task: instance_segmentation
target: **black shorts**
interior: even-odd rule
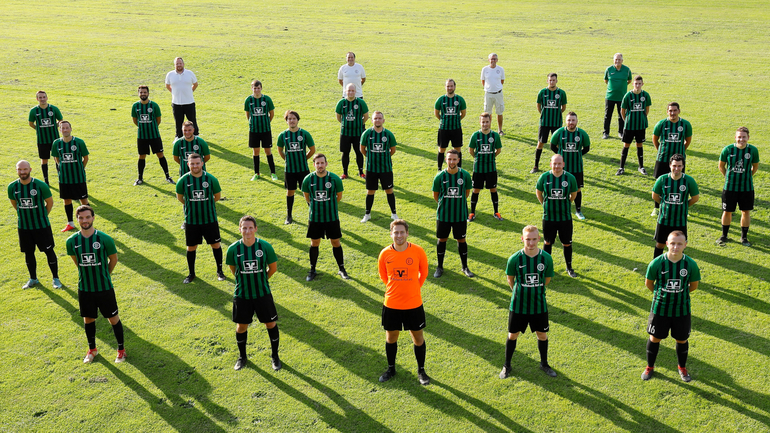
[[[509,311],[508,330],[509,333],[525,333],[528,325],[532,333],[533,332],[548,332],[549,328],[548,312],[537,314],[522,314]]]
[[[497,185],[498,175],[496,171],[492,172],[484,173],[478,173],[474,172],[472,176],[472,189],[484,189],[485,187],[488,189],[496,188]]]
[[[352,146],[356,153],[360,152],[360,136],[348,136],[340,135],[339,146],[340,152],[345,153],[349,153]]]
[[[37,145],[38,149],[38,154],[40,159],[46,160],[50,159],[51,155],[52,143],[44,143],[42,144],[38,143]]]
[[[543,220],[543,238],[545,243],[550,244],[554,243],[558,232],[559,239],[562,245],[570,245],[572,242],[573,228],[573,224],[572,220],[557,222]]]
[[[205,238],[207,244],[213,244],[221,242],[220,232],[218,222],[206,224],[186,224],[185,230],[186,246],[196,246],[202,243],[202,240]]]
[[[393,177],[394,178],[393,172],[371,172],[367,171],[365,181],[366,189],[374,191],[378,190],[378,183],[382,188],[384,190],[392,189],[394,185]]]
[[[463,146],[463,142],[462,137],[463,133],[461,129],[447,130],[438,129],[437,142],[438,147],[443,148],[447,148],[451,141],[451,147],[455,148],[459,148]]]
[[[549,144],[549,135],[556,131],[559,127],[540,126],[539,128],[538,135],[538,139],[539,143]]]
[[[51,228],[49,225],[49,227],[40,229],[18,229],[19,243],[21,252],[27,253],[28,252],[34,252],[36,245],[40,252],[44,252],[49,249],[54,249],[55,244]]]
[[[457,222],[445,222],[437,220],[436,225],[436,238],[441,239],[448,238],[450,233],[451,232],[456,240],[465,239],[467,231],[467,221]]]
[[[319,239],[323,238],[332,239],[340,239],[341,235],[340,220],[335,221],[322,223],[323,222],[309,222],[306,237],[312,239]]]
[[[731,213],[735,211],[737,206],[739,206],[741,211],[748,211],[753,210],[755,193],[752,191],[739,192],[723,190],[722,197],[722,210]]]
[[[286,190],[296,190],[300,188],[305,177],[310,173],[308,170],[304,172],[294,173],[284,172],[284,185]]]
[[[263,297],[254,299],[233,298],[233,305],[232,318],[233,322],[240,324],[249,324],[253,322],[253,317],[255,313],[260,323],[266,323],[275,322],[278,318],[277,313],[272,294],[270,293]]]
[[[622,136],[622,143],[632,143],[634,142],[639,143],[644,143],[646,140],[646,129],[642,130],[632,130],[624,129]]]
[[[383,305],[382,310],[382,325],[385,331],[393,331],[408,330],[415,331],[424,329],[426,325],[426,320],[423,305],[413,309],[403,310],[393,309]]]
[[[691,315],[676,317],[667,317],[657,315],[651,312],[648,319],[647,333],[658,339],[663,339],[667,338],[670,330],[671,337],[679,341],[684,341],[689,338],[691,331]]]
[[[113,289],[99,292],[89,292],[78,290],[78,299],[81,317],[98,318],[98,311],[100,311],[103,317],[108,319],[118,314],[118,308],[115,295],[115,291]]]
[[[670,173],[670,167],[668,162],[656,160],[654,167],[653,174],[653,178],[657,180],[661,176]]]
[[[267,132],[257,133],[253,132],[249,132],[249,148],[272,148],[272,135],[269,131]]]
[[[60,187],[59,195],[61,199],[79,200],[88,198],[88,192],[86,183],[69,184],[65,184],[59,183],[59,189]]]
[[[584,184],[584,177],[583,172],[570,172],[576,179],[577,184],[578,188],[583,188]]]
[[[683,232],[687,239],[687,226],[670,226],[659,224],[657,224],[654,236],[654,240],[659,243],[665,244],[670,233],[674,231],[679,230]]]
[[[153,154],[159,153],[164,151],[162,141],[160,137],[152,139],[143,139],[137,138],[137,147],[139,155],[146,155],[150,154],[150,149]]]

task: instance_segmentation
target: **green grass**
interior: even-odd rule
[[[66,235],[55,232],[64,290],[52,290],[42,254],[37,256],[42,289],[21,291],[27,273],[16,246],[15,215],[9,205],[2,215],[0,238],[7,239],[0,264],[0,408],[0,431],[120,430],[125,431],[632,431],[766,431],[770,421],[768,392],[770,306],[767,177],[761,163],[748,250],[733,241],[724,248],[713,246],[719,231],[721,177],[716,169],[718,152],[732,141],[736,126],[747,125],[763,159],[768,135],[764,85],[770,78],[766,2],[712,2],[685,5],[660,2],[621,4],[592,1],[569,4],[534,2],[341,4],[327,1],[280,3],[69,2],[33,7],[27,2],[4,2],[6,24],[0,32],[0,134],[8,150],[0,155],[0,184],[15,180],[14,162],[25,157],[41,175],[27,119],[37,89],[45,89],[92,152],[87,174],[97,227],[115,238],[120,260],[114,276],[129,358],[127,364],[113,364],[114,338],[104,318],[97,321],[100,356],[92,366],[80,363],[87,347],[77,307],[75,268],[63,251]],[[429,189],[435,170],[435,120],[431,109],[449,76],[468,103],[465,138],[475,129],[483,95],[478,76],[489,52],[497,52],[507,75],[504,148],[499,158],[502,223],[492,219],[488,191],[481,194],[478,220],[469,226],[470,266],[479,278],[461,278],[456,246],[450,241],[444,278],[425,283],[427,367],[434,383],[419,387],[409,340],[401,338],[397,377],[386,385],[376,382],[385,365],[383,333],[378,323],[384,287],[376,275],[376,254],[388,242],[389,213],[382,191],[376,196],[372,222],[361,226],[365,191],[361,180],[346,181],[341,213],[349,283],[337,278],[329,242],[321,244],[320,280],[306,285],[307,247],[304,206],[296,206],[295,225],[284,227],[285,200],[282,185],[264,179],[252,184],[243,102],[255,77],[277,105],[273,131],[284,130],[281,112],[294,108],[330,162],[330,170],[341,174],[333,109],[341,93],[335,75],[348,50],[355,51],[369,78],[363,90],[371,111],[381,110],[400,144],[395,157],[398,213],[412,224],[411,239],[424,247],[435,269],[434,206]],[[282,372],[270,370],[268,338],[261,324],[252,328],[249,345],[252,367],[237,373],[231,369],[237,356],[230,310],[233,282],[217,282],[209,247],[200,248],[197,283],[187,286],[180,207],[153,157],[148,158],[145,187],[132,187],[136,168],[135,129],[128,115],[139,84],[148,84],[165,117],[161,127],[169,158],[173,131],[169,93],[161,90],[174,56],[182,56],[201,82],[196,94],[202,137],[211,144],[209,171],[220,179],[226,199],[218,205],[224,244],[237,240],[237,219],[247,212],[259,218],[259,235],[273,244],[280,260],[272,284],[280,315]],[[643,272],[652,256],[651,176],[614,176],[620,151],[619,140],[600,140],[604,93],[603,72],[616,52],[623,52],[632,72],[642,74],[653,101],[651,123],[665,117],[665,103],[676,99],[695,130],[687,170],[699,182],[702,199],[691,211],[689,254],[701,265],[702,283],[693,296],[693,329],[688,366],[695,380],[685,385],[678,378],[672,340],[663,342],[654,380],[641,382],[650,294],[643,286]],[[557,274],[549,288],[551,331],[549,360],[560,377],[551,380],[539,371],[535,337],[521,336],[510,380],[499,380],[509,298],[503,270],[507,257],[519,248],[520,228],[541,222],[530,169],[537,129],[536,96],[554,70],[594,144],[587,158],[584,212],[589,220],[574,223],[576,281],[566,276],[560,246],[553,249]],[[63,203],[57,198],[51,218],[55,230],[64,225]],[[645,146],[646,165],[651,168],[654,153],[651,144]],[[730,239],[739,237],[735,219]]]

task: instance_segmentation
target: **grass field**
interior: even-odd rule
[[[97,320],[99,356],[92,365],[81,364],[87,346],[77,306],[77,273],[65,252],[64,211],[57,194],[51,216],[65,289],[53,291],[42,253],[37,255],[41,289],[21,290],[27,276],[15,233],[16,216],[10,206],[2,213],[0,271],[0,431],[439,431],[665,431],[752,432],[769,430],[770,320],[768,181],[763,160],[755,180],[757,197],[750,234],[753,248],[741,247],[736,217],[727,247],[718,247],[722,178],[717,169],[718,152],[732,141],[735,128],[745,124],[765,160],[769,112],[763,93],[770,76],[767,1],[623,4],[603,2],[436,2],[343,3],[326,1],[284,3],[71,1],[37,6],[12,0],[4,2],[5,24],[0,31],[0,134],[8,150],[0,155],[0,184],[15,180],[14,163],[23,158],[32,162],[34,176],[41,175],[27,116],[37,90],[44,89],[92,152],[88,170],[90,199],[97,213],[95,226],[115,238],[120,261],[113,277],[125,331],[128,363],[113,364],[114,337],[105,319]],[[397,377],[384,385],[376,380],[386,365],[380,315],[384,289],[376,274],[376,255],[388,242],[389,213],[383,192],[377,194],[371,223],[361,224],[365,192],[361,179],[348,180],[340,210],[349,282],[338,279],[329,243],[322,243],[318,280],[307,285],[306,209],[295,206],[295,225],[284,226],[285,194],[281,183],[264,180],[253,183],[243,104],[256,77],[276,104],[273,132],[285,129],[281,113],[292,108],[302,115],[300,126],[313,134],[318,150],[329,155],[330,170],[341,174],[334,107],[341,93],[335,74],[350,49],[367,71],[364,95],[371,111],[381,110],[400,144],[394,157],[398,213],[412,224],[411,240],[424,247],[435,270],[435,206],[429,189],[435,170],[436,121],[432,106],[450,76],[468,103],[465,138],[475,130],[483,98],[478,74],[490,52],[497,52],[506,73],[505,137],[499,161],[502,223],[492,219],[488,192],[481,193],[477,221],[469,225],[468,242],[473,281],[461,276],[456,245],[450,241],[442,280],[429,278],[422,290],[427,316],[427,369],[433,384],[420,387],[410,341],[401,336]],[[238,239],[237,220],[246,212],[257,216],[260,236],[272,243],[279,257],[278,272],[271,282],[280,317],[282,372],[271,371],[267,335],[260,324],[249,332],[250,368],[233,372],[237,351],[230,314],[233,281],[217,282],[209,247],[199,248],[196,283],[183,286],[186,269],[181,210],[153,155],[148,158],[144,187],[131,186],[136,176],[135,130],[129,112],[138,85],[147,84],[164,113],[161,129],[169,158],[174,133],[169,94],[162,86],[175,56],[182,56],[201,84],[195,93],[201,133],[213,152],[207,169],[221,181],[225,200],[217,204],[224,246]],[[651,124],[665,117],[665,103],[676,99],[695,130],[687,170],[699,183],[702,198],[690,211],[688,254],[699,263],[703,279],[693,297],[693,328],[688,366],[694,380],[687,385],[678,378],[672,339],[663,342],[653,381],[641,382],[650,297],[642,278],[653,251],[652,177],[636,174],[633,151],[627,176],[614,177],[621,145],[618,139],[600,140],[605,87],[601,76],[617,51],[635,74],[640,73],[653,100]],[[553,380],[539,371],[536,339],[530,333],[520,337],[510,380],[500,381],[510,292],[505,283],[504,261],[519,248],[521,227],[541,223],[531,168],[537,129],[535,97],[553,71],[594,144],[586,159],[585,222],[575,222],[575,280],[566,275],[560,245],[553,248],[556,273],[548,294],[551,326],[549,361],[559,376]],[[645,163],[651,171],[655,153],[650,141],[645,147]]]

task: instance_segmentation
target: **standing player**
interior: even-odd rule
[[[249,125],[249,146],[253,151],[253,162],[254,174],[250,180],[255,181],[260,177],[260,147],[264,148],[272,180],[277,180],[277,176],[275,170],[274,158],[271,152],[272,144],[271,123],[274,116],[274,105],[272,100],[269,96],[262,94],[262,83],[258,80],[254,80],[251,86],[254,93],[247,97],[244,103],[244,109]]]
[[[193,93],[198,88],[198,83],[197,78],[191,70],[185,69],[183,60],[180,56],[174,59],[175,69],[167,73],[165,80],[165,84],[168,91],[172,92],[172,112],[175,120],[176,132],[175,138],[182,137],[182,125],[185,117],[194,124],[194,135],[199,135],[199,130],[196,117],[196,108]]]
[[[80,313],[84,320],[85,333],[88,341],[89,349],[83,360],[84,364],[92,362],[98,352],[96,345],[96,321],[99,310],[103,317],[107,319],[112,326],[118,347],[115,363],[125,362],[126,356],[124,345],[124,329],[118,314],[118,308],[111,276],[118,261],[117,252],[114,241],[111,237],[93,227],[93,223],[95,218],[93,209],[87,205],[81,205],[76,210],[77,220],[81,230],[68,238],[66,242],[67,253],[76,265],[79,273],[78,288],[78,297]]]
[[[556,73],[550,73],[548,76],[548,86],[540,91],[537,97],[537,108],[540,115],[540,123],[538,135],[538,142],[535,154],[534,168],[529,172],[533,174],[539,172],[539,163],[544,144],[548,142],[550,133],[552,133],[562,126],[562,115],[566,108],[567,102],[566,93],[561,89],[557,87],[558,77]]]
[[[471,211],[468,217],[468,222],[474,221],[476,217],[476,208],[479,194],[481,189],[486,188],[490,190],[494,213],[494,217],[500,221],[503,219],[498,210],[498,204],[496,158],[501,152],[501,140],[499,134],[491,130],[491,115],[485,112],[480,115],[481,129],[473,134],[469,143],[469,153],[474,158],[472,182],[473,186],[473,191],[471,197]]]
[[[550,255],[557,235],[563,246],[563,253],[565,258],[567,274],[574,279],[577,275],[572,268],[572,245],[573,225],[571,215],[571,202],[574,201],[580,189],[575,178],[571,173],[564,171],[564,160],[561,155],[557,154],[551,158],[550,163],[551,170],[542,174],[538,180],[536,187],[536,195],[538,200],[543,206],[543,215],[542,219],[544,238],[544,250]]]
[[[393,134],[383,127],[384,121],[384,116],[382,112],[376,110],[373,114],[373,126],[365,131],[360,138],[360,150],[366,158],[366,184],[367,194],[365,203],[366,209],[365,214],[361,222],[365,223],[371,219],[371,211],[374,200],[374,195],[378,188],[379,182],[386,194],[388,204],[391,210],[391,216],[392,220],[397,220],[395,196],[393,190],[394,182],[392,157],[395,153],[397,143]]]
[[[461,120],[466,116],[466,104],[464,100],[461,96],[455,94],[456,84],[454,80],[450,78],[445,82],[446,94],[437,99],[434,105],[434,116],[440,120],[437,139],[438,147],[437,162],[439,171],[442,169],[445,157],[444,153],[451,142],[453,148],[461,152],[462,142],[462,133]],[[462,152],[461,155],[459,164],[457,165],[461,167],[462,159]]]
[[[699,192],[698,185],[692,177],[683,173],[684,165],[684,156],[679,154],[674,154],[670,159],[670,172],[659,177],[654,184],[652,195],[653,200],[660,205],[660,213],[654,237],[656,244],[654,252],[654,258],[662,254],[668,235],[674,231],[680,231],[687,237],[687,220],[689,207],[695,204],[699,199]]]
[[[557,377],[556,373],[549,365],[547,360],[549,323],[546,299],[546,285],[549,284],[554,274],[552,256],[548,253],[538,248],[538,244],[540,237],[537,227],[529,225],[523,228],[521,238],[524,244],[524,248],[515,253],[508,259],[506,268],[507,282],[512,291],[508,324],[508,336],[505,347],[505,362],[502,370],[498,376],[502,379],[508,378],[512,370],[511,360],[516,347],[519,333],[525,333],[528,325],[531,331],[536,333],[541,360],[539,368],[552,377]]]
[[[482,68],[480,79],[485,92],[483,111],[491,114],[494,108],[497,114],[498,134],[504,135],[502,128],[503,123],[504,101],[502,92],[505,79],[504,69],[497,65],[498,57],[494,52],[488,55],[489,65]]]
[[[590,137],[585,131],[577,127],[578,120],[576,113],[570,112],[567,116],[566,121],[567,125],[557,130],[553,135],[551,141],[551,150],[555,153],[561,155],[564,161],[564,170],[571,174],[575,177],[579,191],[574,199],[576,211],[576,217],[580,220],[586,220],[581,210],[582,204],[582,191],[584,184],[584,177],[583,156],[589,152],[590,148]]]
[[[603,139],[608,139],[610,125],[615,107],[617,107],[618,115],[618,133],[621,138],[624,128],[624,121],[621,115],[621,103],[624,96],[627,92],[627,86],[631,83],[632,77],[631,69],[623,64],[623,55],[620,53],[616,53],[613,58],[613,64],[606,69],[604,76],[604,80],[607,87],[605,102],[605,109]]]
[[[310,133],[298,127],[300,117],[297,111],[287,110],[283,118],[287,123],[288,129],[279,134],[277,141],[277,145],[280,157],[285,160],[284,179],[284,184],[287,191],[287,216],[284,224],[293,224],[293,219],[292,215],[295,191],[299,187],[301,188],[304,178],[310,173],[307,161],[315,152],[315,148],[313,139]]]
[[[732,214],[740,205],[741,215],[741,243],[745,246],[752,246],[747,238],[750,222],[750,212],[753,208],[754,202],[754,194],[753,176],[757,171],[760,160],[758,151],[756,147],[748,143],[749,137],[749,130],[745,127],[739,127],[735,135],[735,143],[727,146],[721,151],[718,167],[725,179],[725,183],[722,195],[722,235],[717,240],[717,245],[724,246],[728,240],[727,236],[732,219]]]
[[[353,84],[356,90],[355,97],[363,99],[362,87],[366,79],[364,68],[360,64],[356,63],[356,55],[352,52],[348,52],[346,56],[346,64],[343,64],[338,71],[338,81],[343,89],[342,96],[344,99],[347,95],[346,89],[349,84]]]
[[[697,289],[700,279],[699,267],[693,259],[683,253],[687,243],[685,234],[680,231],[672,231],[666,241],[668,252],[657,257],[648,266],[645,278],[645,285],[653,294],[651,310],[648,321],[647,332],[651,335],[646,345],[647,365],[641,376],[641,380],[649,380],[652,375],[661,340],[667,338],[669,334],[676,340],[676,349],[679,375],[684,382],[691,382],[691,377],[686,368],[689,347],[688,340],[691,330],[691,306],[690,293]]]
[[[22,287],[23,289],[32,288],[38,284],[37,273],[37,264],[35,256],[35,246],[46,255],[52,274],[54,288],[61,288],[62,285],[58,277],[58,260],[54,250],[55,244],[48,215],[54,206],[51,191],[47,184],[30,176],[32,166],[25,160],[20,160],[16,165],[16,169],[19,179],[8,185],[8,197],[18,216],[18,230],[20,249],[25,255],[26,263],[30,277],[29,281]]]
[[[61,232],[74,230],[73,211],[72,200],[79,200],[82,205],[88,205],[88,195],[85,168],[89,160],[89,152],[84,141],[71,135],[72,128],[69,121],[63,120],[58,124],[62,137],[53,141],[51,153],[59,169],[59,178],[60,198],[64,200],[64,207],[68,223]]]
[[[648,115],[651,104],[651,100],[650,96],[646,91],[642,90],[643,82],[643,78],[638,74],[634,80],[633,89],[624,95],[620,110],[621,116],[624,120],[624,127],[621,139],[623,143],[620,166],[615,175],[620,175],[624,174],[624,168],[629,151],[631,142],[635,139],[636,143],[638,162],[638,171],[645,176],[647,173],[643,163],[643,144],[646,140],[646,130],[648,126]]]
[[[364,157],[359,148],[361,135],[365,128],[365,122],[369,119],[368,108],[367,104],[360,98],[355,96],[356,90],[353,84],[346,85],[346,96],[339,101],[335,109],[337,121],[341,123],[340,141],[340,152],[342,152],[342,158],[343,172],[342,179],[348,178],[348,169],[350,161],[350,152],[351,146],[356,155],[356,162],[358,169],[359,176],[365,178],[363,171],[363,167]]]
[[[277,314],[268,279],[273,276],[277,269],[277,257],[272,246],[268,242],[256,238],[257,227],[255,218],[247,214],[239,220],[239,228],[242,238],[230,245],[227,251],[226,263],[235,277],[236,284],[233,299],[233,310],[232,319],[236,324],[236,341],[239,351],[239,356],[234,367],[235,371],[243,369],[247,362],[246,348],[248,337],[248,327],[253,321],[253,316],[257,314],[257,319],[266,326],[271,345],[271,367],[276,371],[281,370],[282,364],[278,356],[279,340],[279,330],[276,322]]]
[[[222,270],[222,251],[220,241],[221,240],[215,203],[221,199],[221,188],[217,178],[202,170],[203,162],[201,157],[197,152],[188,156],[188,165],[191,171],[178,179],[176,186],[177,199],[184,205],[185,221],[185,232],[187,251],[186,255],[189,270],[189,274],[183,281],[184,285],[191,282],[196,278],[195,267],[196,253],[197,247],[205,237],[206,242],[211,245],[217,268],[217,277],[220,282],[226,279]]]
[[[147,85],[138,86],[139,101],[133,104],[131,112],[134,124],[138,127],[137,146],[139,155],[138,166],[138,177],[134,184],[135,186],[143,184],[143,177],[146,161],[146,157],[151,151],[158,157],[160,165],[165,174],[166,181],[172,184],[176,183],[171,178],[169,174],[168,164],[163,152],[163,146],[158,126],[161,122],[161,111],[157,103],[149,100],[149,89]]]
[[[669,172],[669,167],[668,163],[674,154],[679,154],[683,156],[683,162],[686,169],[686,151],[690,146],[692,138],[692,127],[689,121],[679,117],[680,111],[680,105],[676,102],[670,102],[667,107],[667,111],[668,117],[658,122],[655,127],[653,133],[653,143],[658,153],[656,159],[654,170],[655,179]],[[651,216],[657,215],[659,207],[657,202]]]
[[[432,189],[434,199],[437,203],[437,219],[436,226],[438,267],[434,273],[435,278],[441,277],[444,271],[443,265],[448,237],[451,231],[457,241],[458,249],[462,265],[462,271],[466,276],[471,278],[475,276],[469,269],[467,263],[467,257],[468,249],[466,239],[468,212],[467,199],[471,192],[469,186],[471,182],[471,177],[469,173],[458,166],[459,160],[459,151],[452,149],[446,152],[447,168],[437,174],[434,179]]]
[[[194,124],[190,121],[185,121],[183,125],[183,136],[175,140],[173,147],[173,154],[175,162],[179,164],[179,175],[180,177],[189,172],[188,159],[190,155],[194,153],[202,156],[203,165],[201,170],[206,171],[206,167],[205,163],[209,161],[210,157],[210,151],[206,142],[201,138],[194,135]]]
[[[335,174],[326,170],[328,163],[325,154],[319,153],[313,156],[313,160],[315,171],[307,175],[302,182],[302,189],[305,199],[309,206],[309,223],[306,237],[311,239],[311,245],[309,251],[310,263],[311,267],[306,278],[308,282],[313,280],[317,275],[316,266],[321,238],[328,238],[333,248],[333,254],[339,268],[338,274],[344,279],[350,279],[344,267],[344,256],[342,247],[340,242],[341,232],[338,210],[338,202],[342,200],[343,185],[340,178]]]
[[[48,161],[50,157],[53,141],[59,138],[58,129],[58,124],[62,119],[62,115],[58,108],[52,105],[48,104],[48,98],[45,91],[40,90],[36,94],[38,105],[31,109],[28,118],[29,126],[36,130],[38,152],[41,162],[41,167],[46,185],[50,185],[48,173]]]

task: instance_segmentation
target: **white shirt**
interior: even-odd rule
[[[488,65],[482,69],[481,74],[481,80],[485,81],[484,88],[485,92],[489,92],[496,93],[503,90],[503,85],[501,81],[505,79],[504,69],[498,65],[494,68],[492,68]]]
[[[352,66],[350,66],[346,63],[341,66],[338,72],[338,80],[343,80],[342,89],[342,97],[347,97],[345,89],[350,82],[356,86],[356,97],[363,97],[361,79],[366,77],[364,69],[360,64],[356,63]]]
[[[174,70],[170,71],[166,76],[164,83],[171,86],[172,100],[172,104],[177,105],[183,105],[194,104],[194,100],[192,86],[197,83],[197,79],[194,73],[188,69],[184,69],[183,73],[179,74]]]

